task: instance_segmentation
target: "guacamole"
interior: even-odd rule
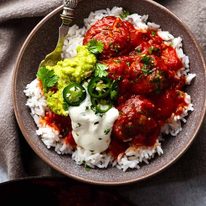
[[[63,90],[69,83],[73,82],[80,83],[91,75],[94,70],[94,66],[95,66],[97,60],[94,54],[93,54],[88,50],[86,46],[79,46],[77,49],[77,55],[74,57],[69,59],[65,59],[61,61],[60,61],[54,66],[46,66],[46,70],[47,69],[54,72],[54,73],[58,78],[58,80],[56,84],[56,91],[49,90],[45,92],[45,96],[47,100],[47,103],[50,109],[55,113],[61,115],[67,116],[68,114],[66,107],[67,106],[62,95]]]

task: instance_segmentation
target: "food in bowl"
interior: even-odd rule
[[[70,27],[62,51],[62,60],[55,65],[42,67],[37,71],[37,78],[27,85],[24,91],[28,99],[26,105],[31,108],[31,113],[38,128],[36,132],[47,147],[52,148],[59,154],[70,154],[75,162],[80,165],[84,165],[93,168],[106,168],[110,166],[116,167],[124,171],[135,168],[139,169],[142,163],[147,163],[156,155],[162,155],[161,141],[165,135],[176,136],[182,129],[182,122],[185,123],[189,111],[194,111],[190,96],[184,90],[185,86],[190,84],[195,75],[189,72],[189,58],[183,53],[181,36],[176,38],[167,31],[162,31],[159,25],[147,21],[148,15],[129,14],[118,6],[111,9],[101,10],[90,13],[89,17],[84,20],[85,25],[82,29],[75,25]]]

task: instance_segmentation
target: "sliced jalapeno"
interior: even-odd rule
[[[93,108],[94,111],[98,113],[104,113],[108,111],[108,110],[112,108],[112,104],[111,104],[110,100],[104,99],[92,98],[91,100]]]
[[[97,77],[96,77],[91,79],[88,85],[88,93],[89,93],[91,97],[98,98],[103,98],[107,96],[110,92],[112,83],[112,80],[108,78],[104,77],[101,78]]]
[[[63,93],[63,97],[65,101],[66,101],[69,106],[76,106],[80,105],[80,104],[86,97],[86,92],[84,87],[79,84],[75,83],[72,83],[70,84],[64,88]]]

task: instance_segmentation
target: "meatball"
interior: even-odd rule
[[[145,98],[138,95],[134,96],[133,96],[123,104],[117,108],[119,109],[120,115],[116,121],[115,122],[113,128],[113,133],[114,137],[121,141],[125,142],[129,141],[136,142],[137,145],[137,139],[141,140],[141,144],[144,145],[150,145],[154,143],[154,141],[151,141],[155,135],[156,139],[159,133],[160,129],[160,128],[155,120],[152,116],[154,112],[155,106],[151,101]]]
[[[104,45],[104,49],[100,56],[101,59],[107,59],[112,57],[121,55],[126,54],[130,51],[130,28],[134,28],[133,25],[128,22],[127,23],[123,21],[119,18],[117,17],[109,16],[101,19],[96,22],[86,33],[83,43],[86,44],[91,40],[94,39],[98,41],[101,41]]]
[[[153,55],[132,55],[130,56],[125,56],[114,58],[107,60],[101,61],[108,66],[108,73],[110,78],[115,80],[120,79],[119,83],[119,87],[120,95],[123,94],[128,93],[140,95],[146,95],[152,93],[161,93],[164,89],[168,87],[170,80],[166,69],[161,65],[161,69],[159,66],[159,62],[158,58]],[[142,60],[152,61],[148,66]]]

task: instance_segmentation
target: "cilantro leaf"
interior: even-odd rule
[[[100,41],[96,41],[98,40],[94,39],[90,41],[89,42],[87,45],[88,50],[92,53],[95,54],[97,54],[102,53],[102,52],[104,48],[104,44]]]
[[[47,91],[49,87],[50,88],[53,87],[57,82],[58,81],[58,77],[59,76],[55,75],[54,71],[50,70],[49,71],[46,67],[42,67],[38,70],[37,75],[38,79],[40,79],[42,83],[44,90]]]
[[[106,70],[109,68],[105,65],[100,63],[97,63],[95,69],[95,76],[97,77],[101,77],[99,78],[104,77],[105,77],[109,74],[108,73]]]
[[[125,10],[123,10],[123,11],[120,15],[120,17],[121,19],[125,19],[129,14],[129,12]]]

